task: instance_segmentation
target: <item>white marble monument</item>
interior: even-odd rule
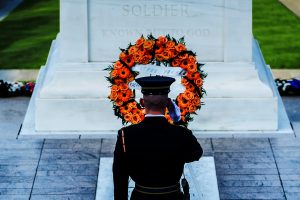
[[[21,132],[22,136],[30,135],[53,136],[60,135],[90,137],[115,137],[116,131],[122,126],[121,120],[114,116],[111,103],[107,98],[109,91],[109,84],[105,78],[107,71],[103,71],[110,63],[118,59],[119,47],[125,48],[130,42],[134,43],[137,38],[142,34],[146,35],[151,33],[155,36],[169,34],[177,38],[185,36],[187,48],[196,52],[199,61],[205,63],[204,70],[209,74],[203,85],[207,91],[207,96],[202,100],[206,103],[194,118],[189,127],[198,137],[229,136],[279,136],[293,133],[280,97],[275,87],[270,69],[265,63],[259,47],[252,34],[252,0],[192,0],[188,1],[154,0],[60,0],[60,31],[57,37],[53,42],[46,65],[41,69],[37,86],[30,104]],[[174,99],[178,92],[174,91],[171,95]]]

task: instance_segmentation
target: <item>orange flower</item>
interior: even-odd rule
[[[178,106],[181,108],[186,108],[188,106],[189,102],[184,98],[183,97],[181,101],[178,101]]]
[[[154,41],[152,40],[145,40],[143,46],[146,50],[152,50],[154,45]]]
[[[110,99],[114,101],[116,101],[118,97],[118,96],[117,92],[112,90],[110,95],[109,98]]]
[[[168,53],[169,58],[171,58],[175,57],[175,51],[173,50],[169,50]]]
[[[191,83],[187,83],[189,84],[185,85],[187,91],[189,91],[194,92],[195,88]]]
[[[131,120],[132,123],[135,124],[139,123],[141,120],[140,115],[136,114],[133,114]]]
[[[168,39],[164,36],[159,36],[157,39],[157,46],[161,46],[165,44],[166,42],[167,44]]]
[[[115,79],[114,78],[114,82],[117,86],[118,85],[122,83],[124,83],[124,80],[119,78]]]
[[[188,108],[188,109],[190,113],[194,113],[196,110],[197,109],[196,106],[192,105],[191,104]]]
[[[178,102],[182,101],[183,95],[183,93],[180,93],[177,97],[177,102]],[[166,108],[166,110],[167,110],[167,109]]]
[[[188,58],[188,54],[186,52],[185,54],[179,55],[179,58],[182,60],[184,60]]]
[[[186,85],[190,83],[185,79],[187,78],[182,78],[181,81],[182,84],[186,86]]]
[[[151,61],[152,57],[149,55],[144,55],[139,61],[140,64],[147,64]]]
[[[187,67],[187,70],[190,72],[196,72],[197,70],[197,65],[195,63],[191,63],[193,64],[189,64]]]
[[[142,50],[137,51],[137,54],[141,56],[143,56],[149,54],[149,53],[146,49],[142,49]]]
[[[175,47],[175,43],[172,41],[167,41],[166,46],[166,47],[170,49]]]
[[[196,61],[196,60],[195,56],[189,55],[188,59],[190,63],[195,63]]]
[[[121,60],[126,63],[128,67],[132,67],[134,65],[135,61],[133,57],[133,55],[128,55]]]
[[[142,110],[135,108],[137,109],[134,109],[132,113],[135,114],[142,115],[142,113],[143,115]]]
[[[131,108],[127,105],[123,106],[120,107],[120,112],[124,115],[125,115],[131,111]]]
[[[130,122],[132,118],[132,113],[128,112],[130,113],[128,113],[125,115],[124,116],[125,121]]]
[[[194,81],[197,86],[200,87],[203,85],[203,80],[200,78],[199,78]]]
[[[137,50],[137,47],[135,46],[131,46],[128,50],[129,54],[135,54]]]
[[[116,85],[112,85],[111,90],[112,91],[117,92],[119,89],[120,88]]]
[[[180,63],[179,59],[174,59],[171,64],[171,66],[176,67],[177,67],[181,64]]]
[[[129,68],[128,70],[126,67],[124,67],[120,69],[119,68],[118,73],[119,77],[124,79],[128,77],[130,74]]]
[[[123,60],[127,55],[125,52],[121,52],[119,56],[119,59]]]
[[[169,55],[168,51],[166,51],[162,53],[162,55],[164,59],[164,60],[168,60],[169,59]]]
[[[130,99],[132,95],[132,91],[130,90],[126,90],[128,91],[123,91],[118,93],[118,99],[124,102],[126,102]]]
[[[176,51],[179,52],[185,51],[186,49],[185,45],[181,43],[180,43],[176,46],[175,47]]]
[[[138,53],[137,52],[134,56],[134,62],[137,63],[138,63],[140,59],[141,59],[143,55],[142,55]]]
[[[145,40],[144,37],[139,38],[136,42],[136,45],[138,48],[142,46]]]
[[[131,74],[127,77],[127,82],[132,82],[133,81],[135,77]]]
[[[192,100],[194,97],[194,93],[190,91],[186,90],[183,94],[183,98],[187,99],[188,100]]]
[[[128,90],[129,89],[128,84],[124,83],[123,83],[119,85],[118,88],[120,90],[123,92]]]
[[[133,109],[137,107],[137,103],[134,101],[135,102],[131,102],[127,104],[131,109]]]
[[[155,54],[159,54],[163,52],[164,51],[164,47],[162,46],[158,47],[155,51]]]
[[[123,64],[119,61],[118,61],[114,63],[114,69],[121,69],[123,66]]]
[[[156,54],[155,56],[157,61],[163,61],[164,60],[164,56],[161,54]]]
[[[192,102],[194,106],[199,106],[201,102],[200,98],[198,97],[199,98],[194,98]]]
[[[180,66],[181,68],[186,70],[188,68],[188,64],[189,64],[187,59],[185,59],[181,62]]]
[[[124,103],[120,100],[116,100],[118,101],[115,101],[115,105],[118,106],[122,106],[123,104]]]
[[[200,78],[200,73],[198,72],[193,73],[189,72],[186,74],[186,75],[188,79],[193,80]]]
[[[187,110],[186,109],[182,109],[184,110],[181,110],[181,116],[185,116],[187,114]]]
[[[118,70],[114,70],[116,69],[112,70],[110,74],[111,78],[116,78],[118,75]]]

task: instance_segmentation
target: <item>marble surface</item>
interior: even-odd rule
[[[260,76],[259,78],[255,70],[251,64],[224,64],[225,68],[218,71],[218,67],[222,65],[221,63],[208,63],[207,69],[210,78],[204,83],[208,93],[203,100],[205,104],[195,117],[193,122],[190,123],[190,128],[196,131],[278,131],[278,109],[277,98],[281,98],[275,92],[276,88],[268,88],[275,84],[267,77],[272,76],[265,71],[266,66],[261,63],[262,69],[258,68]],[[107,98],[109,92],[108,86],[108,82],[103,80],[106,72],[101,70],[101,68],[95,68],[95,63],[84,68],[75,64],[72,69],[62,65],[57,72],[57,76],[54,76],[53,81],[37,90],[35,110],[36,116],[35,122],[36,122],[35,128],[39,131],[77,131],[81,132],[90,131],[112,131],[121,128],[121,121],[114,116],[112,109],[112,105]],[[178,95],[178,90],[173,88],[170,97],[174,98]],[[236,66],[240,66],[236,72],[232,71]],[[137,90],[137,99],[142,96]],[[257,47],[254,52],[260,51]],[[45,67],[51,69],[52,65]],[[260,77],[264,82],[259,82]],[[283,115],[287,115],[283,112],[279,113]],[[47,77],[47,73],[42,75]],[[90,81],[86,81],[87,76]],[[225,71],[222,76],[222,71]]]
[[[199,161],[188,164],[185,165],[185,174],[188,181],[190,185],[191,200],[219,200],[219,193],[216,174],[215,168],[214,157],[203,157]],[[100,162],[97,187],[96,200],[109,200],[113,199],[113,187],[112,168],[113,158],[101,158]],[[129,184],[129,198],[134,184],[132,179]]]
[[[264,81],[261,83],[270,87],[275,98],[211,98],[207,97],[203,100],[206,104],[195,118],[190,127],[198,137],[272,137],[284,137],[293,133],[290,123],[280,97],[272,80],[272,75],[270,69],[263,63],[259,64],[258,60],[263,60],[257,46],[255,53],[260,56],[255,59],[258,63],[260,68],[258,68],[260,79]],[[88,99],[77,98],[73,99],[55,99],[41,98],[41,89],[40,85],[42,85],[47,71],[49,74],[49,68],[43,68],[39,76],[38,85],[32,98],[25,119],[20,136],[31,137],[53,137],[57,138],[66,137],[84,137],[89,138],[98,137],[115,137],[116,132],[121,126],[121,122],[113,115],[109,101],[103,101],[99,98],[95,99],[92,98]],[[83,116],[77,114],[81,112],[80,107],[76,106],[80,101],[95,102],[87,106]],[[93,119],[87,114],[91,111],[95,113],[95,109],[99,114],[93,115],[97,119],[104,113],[103,122]],[[80,119],[93,121],[97,121],[89,127],[82,122],[75,119],[77,117]],[[237,71],[242,71],[247,69],[248,65],[243,65]],[[217,69],[213,67],[209,67],[210,73],[214,73]],[[43,113],[36,109],[43,105]],[[80,67],[74,67],[75,71],[81,69]],[[276,99],[278,99],[278,108],[276,108]],[[80,131],[74,130],[74,124]],[[35,122],[46,125],[42,127]],[[37,100],[42,104],[36,105]],[[37,131],[36,127],[40,127],[40,131]],[[72,108],[71,102],[75,103]],[[101,102],[103,106],[98,107]],[[78,66],[80,64],[74,64],[74,66]],[[83,127],[78,128],[80,124]],[[228,68],[234,67],[229,65]],[[39,118],[35,117],[39,114]],[[49,109],[52,104],[53,106]],[[71,118],[65,117],[70,116]]]
[[[252,14],[252,0],[196,0],[186,1],[156,0],[152,1],[142,0],[132,0],[128,1],[114,0],[77,0],[73,1],[65,0],[61,0],[61,15],[60,19],[61,23],[61,31],[59,36],[61,43],[60,60],[63,62],[112,61],[117,58],[119,47],[126,47],[130,42],[134,42],[141,34],[147,35],[152,32],[155,36],[165,34],[169,34],[178,38],[185,36],[187,43],[193,50],[197,52],[202,61],[208,61],[233,62],[240,61],[251,62]]]
[[[85,64],[81,64],[81,67],[71,64],[70,65],[64,64],[57,65],[59,70],[56,70],[55,75],[50,82],[47,81],[40,94],[40,97],[44,99],[69,99],[76,98],[80,99],[105,98],[110,95],[110,84],[106,79],[108,72],[103,70],[111,63],[87,63]],[[272,98],[273,96],[272,90],[265,84],[259,80],[258,72],[255,68],[255,65],[248,63],[222,63],[210,62],[205,64],[203,68],[208,74],[208,76],[205,80],[204,87],[208,91],[206,97],[211,98]],[[175,76],[176,82],[171,85],[170,97],[175,98],[183,90],[180,77]],[[142,96],[139,89],[136,94],[138,99]]]
[[[100,0],[73,0],[75,1],[61,0],[61,31],[56,40],[53,42],[45,68],[41,74],[39,88],[35,90],[34,103],[29,111],[35,114],[28,114],[30,121],[28,127],[34,130],[33,135],[57,134],[103,136],[114,136],[116,130],[122,126],[121,121],[114,116],[111,104],[107,98],[109,94],[109,85],[105,78],[107,72],[103,70],[113,58],[112,50],[127,45],[127,40],[131,40],[137,35],[131,34],[120,37],[110,33],[104,41],[100,32],[109,27],[113,30],[118,24],[121,29],[124,23],[129,29],[134,31],[133,24],[128,22],[135,21],[137,27],[145,28],[148,24],[150,28],[156,24],[158,28],[166,23],[171,27],[176,28],[181,27],[173,22],[177,19],[190,21],[182,25],[182,30],[189,30],[190,26],[207,28],[213,34],[206,36],[210,39],[187,36],[187,46],[197,52],[200,61],[209,61],[204,68],[209,74],[204,84],[207,94],[203,100],[205,104],[191,123],[189,127],[200,134],[220,134],[231,135],[239,132],[246,133],[292,133],[288,120],[279,121],[283,118],[287,119],[286,114],[279,102],[280,95],[276,94],[269,67],[264,63],[263,57],[258,45],[253,42],[251,32],[251,0],[194,0],[183,3],[178,1],[141,1],[131,0],[127,2]],[[171,87],[170,98],[175,98],[181,90],[178,83]],[[165,14],[162,21],[162,12],[156,16],[155,12],[164,4]],[[122,19],[122,23],[110,23],[118,19]],[[222,56],[219,57],[218,49],[222,49]],[[137,92],[137,100],[142,94]],[[179,16],[184,15],[189,11],[187,16]],[[96,12],[97,9],[104,12]],[[113,47],[117,43],[118,47]]]

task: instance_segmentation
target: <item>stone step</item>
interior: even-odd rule
[[[219,193],[216,174],[214,159],[213,157],[202,157],[199,161],[188,164],[185,165],[185,175],[190,185],[191,200],[219,200]],[[101,158],[100,162],[97,187],[96,200],[113,200],[113,179],[112,168],[113,158]],[[134,182],[131,180],[129,184],[129,197],[134,186]]]

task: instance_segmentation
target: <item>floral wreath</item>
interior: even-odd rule
[[[33,92],[35,86],[35,82],[33,81],[24,81],[12,82],[8,81],[0,80],[0,98],[22,96],[31,96]]]
[[[109,71],[109,77],[106,77],[111,84],[111,92],[108,98],[113,102],[114,115],[122,119],[123,125],[129,123],[136,124],[140,122],[144,119],[145,112],[141,105],[135,99],[135,90],[130,89],[128,84],[133,81],[138,74],[139,73],[131,69],[137,64],[141,65],[154,64],[163,67],[180,67],[186,72],[181,79],[181,84],[185,86],[185,91],[179,94],[175,100],[175,102],[180,109],[181,113],[181,120],[174,124],[187,126],[189,122],[193,120],[191,114],[196,114],[196,111],[200,109],[202,104],[201,99],[205,91],[203,88],[203,80],[207,75],[203,72],[201,68],[203,64],[198,63],[194,52],[187,50],[185,45],[184,36],[178,40],[168,35],[156,38],[152,35],[147,36],[145,39],[143,35],[136,41],[134,45],[130,44],[126,49],[122,49],[118,60],[105,69]],[[166,109],[165,117],[170,123],[174,123]]]

